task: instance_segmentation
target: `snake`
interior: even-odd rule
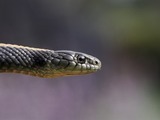
[[[39,77],[44,78],[53,78],[65,76],[82,75],[96,72],[97,70],[101,69],[101,61],[97,58],[93,56],[81,52],[77,52],[69,50],[54,50],[38,48],[31,47],[19,45],[11,44],[0,43],[0,73],[15,73],[22,74]]]

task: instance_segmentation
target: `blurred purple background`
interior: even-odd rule
[[[152,1],[146,0],[81,0],[77,1],[73,0],[18,0],[10,1],[0,0],[0,43],[6,43],[45,48],[56,50],[60,50],[65,49],[84,52],[98,57],[102,62],[102,69],[96,73],[83,76],[65,77],[53,79],[45,79],[17,74],[0,74],[0,120],[159,120],[160,100],[160,74],[159,76],[160,68],[160,26],[159,1],[153,0]]]

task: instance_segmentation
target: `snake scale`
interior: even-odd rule
[[[64,76],[79,75],[91,73],[95,72],[101,68],[101,64],[100,60],[95,57],[92,56],[84,53],[71,51],[67,50],[59,50],[57,51],[46,49],[35,48],[17,45],[8,44],[4,44],[0,43],[0,73],[19,73],[34,76],[46,78],[52,78]]]

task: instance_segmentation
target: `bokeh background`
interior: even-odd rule
[[[102,69],[96,73],[84,76],[66,77],[51,79],[45,79],[16,74],[0,74],[0,120],[159,120],[160,118],[160,32],[160,2],[156,0],[77,0],[0,0],[0,42],[3,43],[17,44],[36,47],[46,48],[56,50],[66,49],[84,52],[98,57],[102,62]]]

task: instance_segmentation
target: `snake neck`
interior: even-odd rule
[[[48,69],[50,69],[49,64],[52,57],[54,53],[54,51],[49,50],[37,49],[39,50],[30,49],[23,47],[25,48],[19,48],[15,46],[0,46],[0,72],[6,73],[4,72],[19,73],[26,74],[36,76],[45,77],[49,74],[51,74],[48,72],[52,72]]]

